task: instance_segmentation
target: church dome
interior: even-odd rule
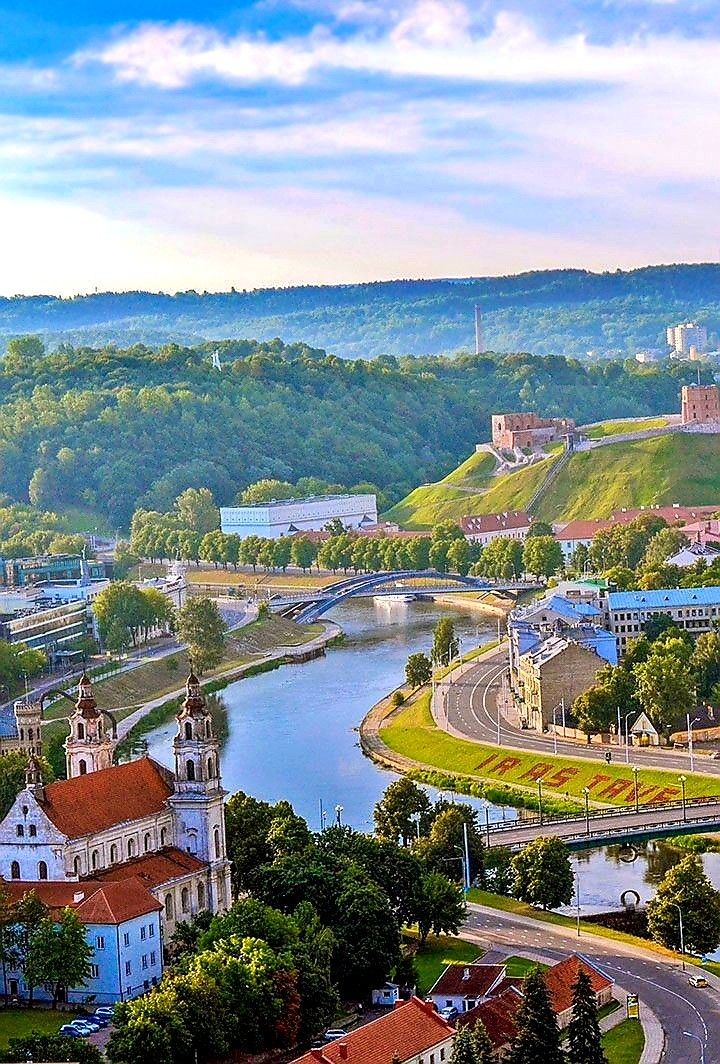
[[[191,672],[186,681],[186,697],[182,705],[181,714],[185,716],[204,716],[207,712],[207,707],[205,699],[202,694],[199,680],[195,674]]]

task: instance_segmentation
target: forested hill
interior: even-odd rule
[[[170,296],[141,292],[99,294],[63,300],[48,296],[0,298],[0,338],[36,332],[55,344],[65,339],[76,344],[198,342],[208,339],[255,337],[264,341],[280,335],[287,341],[304,341],[341,357],[445,353],[474,346],[474,304],[480,304],[484,315],[485,345],[489,350],[585,356],[588,350],[617,350],[623,357],[641,347],[664,347],[665,325],[697,317],[710,328],[714,345],[720,328],[720,264],[671,266],[598,274],[578,270],[542,271],[506,277],[463,280],[399,281],[358,285],[269,289],[213,294],[190,292]]]
[[[538,359],[528,355],[360,361],[343,361],[301,344],[227,342],[190,348],[75,349],[68,346],[48,355],[36,339],[13,340],[0,366],[0,488],[12,501],[29,501],[46,510],[84,507],[116,525],[126,525],[136,505],[165,510],[185,487],[211,487],[219,503],[228,503],[239,489],[264,476],[290,480],[312,476],[349,486],[370,480],[397,500],[419,483],[439,479],[472,451],[476,442],[488,439],[490,414],[496,408],[534,409],[546,415],[568,414],[582,421],[677,410],[680,384],[695,373],[695,365],[662,369],[618,362],[587,366],[560,358]],[[211,351],[220,349],[223,369],[212,368]]]

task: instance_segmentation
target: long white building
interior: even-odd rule
[[[220,509],[222,533],[234,534],[244,539],[254,535],[272,539],[305,531],[322,531],[333,519],[339,519],[346,529],[360,529],[377,523],[377,503],[375,494],[317,496],[301,499],[281,500],[235,507],[224,507]]]

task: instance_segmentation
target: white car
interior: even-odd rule
[[[99,1025],[83,1020],[73,1020],[70,1025],[84,1035],[88,1035],[94,1033],[100,1029]]]
[[[346,1037],[347,1033],[344,1029],[327,1029],[324,1034],[324,1039],[328,1042],[335,1041]]]

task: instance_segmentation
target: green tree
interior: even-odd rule
[[[30,947],[25,970],[30,982],[34,985],[45,983],[52,985],[52,1005],[56,1009],[61,989],[83,986],[90,974],[90,961],[93,955],[93,950],[86,941],[86,929],[72,909],[64,908],[57,918],[49,916],[43,918],[34,929],[30,938]]]
[[[43,340],[38,335],[27,335],[10,339],[7,343],[3,366],[4,372],[21,373],[29,370],[32,372],[37,363],[45,356],[45,346]]]
[[[280,569],[284,572],[291,561],[292,553],[292,542],[290,538],[283,536],[276,539],[273,543],[272,553],[273,555],[272,560],[275,567]]]
[[[564,559],[562,548],[553,535],[535,535],[527,539],[523,551],[523,569],[538,576],[550,577],[563,567]]]
[[[201,535],[205,534],[219,528],[220,520],[219,510],[215,503],[212,492],[207,488],[195,488],[191,487],[182,492],[175,500],[175,510],[183,527]]]
[[[374,820],[376,833],[382,839],[394,842],[400,839],[405,847],[419,834],[423,834],[428,830],[431,818],[431,804],[426,791],[407,777],[403,776],[388,786],[379,802],[374,807]]]
[[[695,680],[688,664],[679,655],[683,641],[675,639],[661,646],[656,643],[646,662],[636,665],[634,669],[637,685],[637,696],[642,706],[657,728],[668,735],[674,728],[696,704]]]
[[[537,967],[526,977],[523,989],[523,1000],[517,1015],[517,1034],[505,1059],[507,1064],[565,1064],[566,1058],[561,1046],[560,1033],[556,1016],[552,1008],[549,996],[542,972]]]
[[[680,949],[680,917],[678,904],[682,913],[684,939],[686,951],[704,954],[714,951],[720,944],[720,892],[714,889],[704,872],[699,859],[693,855],[688,855],[666,873],[658,888],[655,896],[647,905],[649,932],[654,940],[676,950]]]
[[[447,566],[450,572],[457,573],[464,576],[468,573],[470,566],[470,558],[471,552],[470,545],[467,540],[458,538],[453,540],[450,545],[447,552]]]
[[[687,538],[678,528],[666,527],[658,531],[650,540],[647,546],[641,562],[642,568],[646,570],[654,567],[661,566],[673,555],[689,543]]]
[[[337,919],[332,927],[338,941],[336,964],[339,983],[344,993],[363,996],[376,986],[381,986],[400,957],[400,935],[398,923],[392,911],[389,899],[382,889],[370,880],[364,872],[351,870],[345,878],[344,888],[337,898]]]
[[[463,861],[465,850],[465,827],[467,827],[468,850],[470,861],[469,878],[471,883],[482,874],[484,863],[484,847],[482,835],[478,825],[478,813],[466,803],[438,803],[435,808],[436,814],[427,837],[416,844],[415,851],[428,867],[450,874],[459,881],[462,877]]]
[[[27,1036],[9,1039],[9,1052],[0,1054],[0,1059],[10,1062],[21,1061],[70,1062],[77,1064],[102,1064],[103,1058],[99,1048],[91,1043],[76,1038],[56,1035],[31,1034]]]
[[[479,560],[473,568],[479,575],[497,579],[510,579],[519,577],[523,569],[523,544],[517,540],[507,537],[497,537],[484,547]]]
[[[444,617],[439,620],[434,629],[431,659],[434,664],[440,666],[446,666],[459,653],[459,643],[453,622],[450,618]]]
[[[429,683],[432,677],[432,663],[425,653],[421,652],[416,652],[409,656],[406,664],[405,673],[406,681],[412,688],[417,688],[425,684]]]
[[[617,702],[611,688],[604,684],[595,684],[579,695],[573,704],[572,712],[577,722],[577,727],[586,734],[589,742],[592,734],[607,733],[616,719]]]
[[[445,875],[437,872],[428,872],[422,876],[415,914],[420,936],[420,949],[424,947],[429,933],[440,934],[457,934],[466,916],[466,905],[463,891]]]
[[[573,552],[571,558],[571,564],[573,569],[580,574],[584,573],[590,557],[588,547],[583,543],[579,543]]]
[[[296,490],[291,482],[270,478],[265,478],[248,485],[239,495],[237,501],[240,506],[293,498]]]
[[[105,642],[108,632],[115,643],[120,642],[120,633],[124,628],[132,645],[136,647],[139,633],[146,615],[146,607],[143,593],[140,588],[131,583],[123,581],[114,581],[94,599],[93,610],[98,622],[101,637]]]
[[[188,598],[188,602],[177,610],[176,623],[178,638],[188,646],[188,654],[193,666],[200,674],[219,665],[225,652],[227,625],[213,600],[206,597]]]
[[[28,1001],[31,1006],[34,999],[34,990],[38,983],[33,940],[38,929],[48,917],[48,910],[34,891],[30,889],[14,907],[15,920],[11,930],[11,940],[8,945],[11,957],[9,966],[22,972],[28,989]]]
[[[541,837],[526,845],[513,859],[512,863],[514,875],[513,894],[522,901],[541,906],[545,910],[555,908],[560,905],[569,904],[573,896],[574,880],[572,868],[567,847],[561,840],[555,837]]]
[[[702,698],[709,699],[714,688],[720,681],[720,634],[716,631],[701,634],[696,640],[691,660],[691,666],[696,676],[698,695]]]
[[[573,987],[572,1017],[568,1029],[568,1049],[567,1056],[568,1064],[607,1064],[607,1058],[602,1047],[602,1038],[598,1020],[598,1010],[596,998],[590,978],[582,968]]]
[[[492,1044],[482,1022],[478,1020],[473,1024],[465,1024],[457,1029],[450,1059],[450,1064],[492,1064],[495,1058],[493,1052]]]

